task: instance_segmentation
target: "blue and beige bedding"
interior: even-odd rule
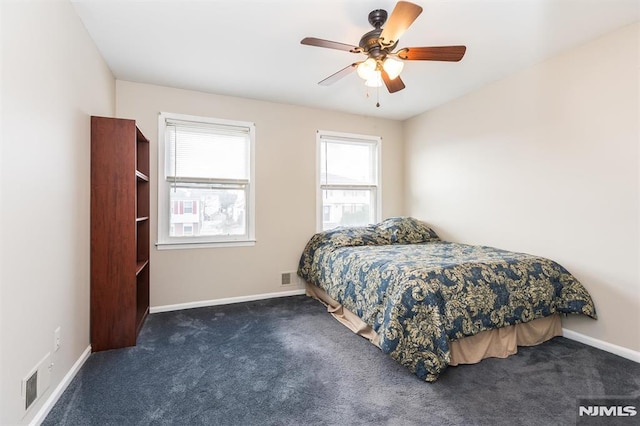
[[[332,298],[359,317],[378,334],[380,348],[423,380],[435,381],[451,362],[450,343],[486,331],[528,322],[557,314],[582,314],[596,319],[594,304],[587,290],[561,265],[546,258],[481,246],[468,245],[444,241],[425,223],[409,217],[395,217],[372,226],[336,229],[315,234],[306,245],[300,260],[298,274],[310,284],[320,287]]]

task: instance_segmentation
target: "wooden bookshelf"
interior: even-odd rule
[[[138,334],[149,311],[150,196],[149,167],[149,141],[136,126],[134,120],[100,117],[93,116],[91,120],[91,324],[91,343],[93,352],[136,345]]]

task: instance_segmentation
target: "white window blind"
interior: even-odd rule
[[[370,140],[366,141],[344,137],[328,136],[320,135],[321,150],[320,154],[321,182],[324,185],[373,186],[377,185],[377,143]]]
[[[165,165],[165,172],[168,180],[176,182],[201,182],[218,183],[218,182],[247,184],[249,180],[249,174],[250,127],[220,126],[174,120],[167,120],[166,126],[168,149]]]

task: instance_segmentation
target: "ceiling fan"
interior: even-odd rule
[[[307,37],[301,40],[301,44],[347,51],[352,53],[365,54],[367,59],[353,63],[319,82],[320,85],[330,85],[356,70],[359,76],[365,80],[367,87],[380,87],[383,83],[391,94],[406,88],[399,75],[404,65],[403,61],[410,60],[424,60],[457,62],[461,60],[465,53],[467,46],[406,47],[393,52],[397,45],[399,39],[420,14],[423,10],[421,6],[405,1],[398,1],[387,21],[388,13],[381,9],[374,10],[368,14],[368,21],[375,28],[363,35],[358,46],[311,37]]]

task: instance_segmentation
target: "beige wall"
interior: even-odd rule
[[[639,210],[639,169],[638,44],[639,28],[637,24],[617,31],[408,121],[405,126],[406,200],[409,213],[432,223],[443,237],[456,241],[488,245],[545,256],[558,261],[582,281],[594,298],[599,315],[598,322],[574,316],[564,322],[566,328],[631,350],[640,351]]]
[[[122,81],[116,81],[116,112],[119,117],[136,119],[140,128],[151,141],[152,214],[151,221],[153,242],[157,239],[157,156],[158,112],[168,112],[252,122],[256,123],[256,245],[252,247],[164,250],[151,249],[151,306],[161,306],[284,291],[289,289],[280,286],[280,272],[295,271],[302,249],[315,230],[316,131],[319,129],[382,136],[383,195],[382,206],[382,217],[403,214],[403,158],[402,125],[399,121],[377,119],[328,111],[203,93]]]
[[[90,115],[113,115],[115,107],[115,81],[69,2],[2,2],[1,22],[2,58],[2,94],[1,219],[0,354],[0,425],[26,423],[34,416],[89,345],[89,279]],[[21,380],[53,347],[54,329],[59,326],[62,332],[62,347],[52,355],[53,367],[49,390],[23,419]]]

